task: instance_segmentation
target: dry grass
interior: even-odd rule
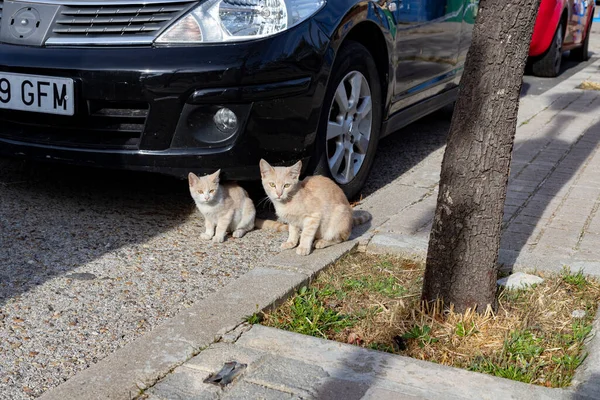
[[[600,297],[600,283],[565,270],[564,274],[540,275],[546,279],[543,283],[527,290],[499,292],[499,307],[496,313],[489,310],[482,315],[471,312],[457,314],[439,304],[426,308],[420,300],[424,266],[418,263],[389,256],[376,256],[356,253],[345,257],[320,276],[309,288],[305,288],[278,309],[262,316],[263,324],[289,330],[444,364],[551,387],[560,387],[568,385],[575,369],[583,359],[583,341],[590,329]],[[585,318],[577,319],[571,315],[574,310],[585,310]]]
[[[586,80],[582,82],[577,88],[585,90],[600,90],[600,83],[595,82]]]

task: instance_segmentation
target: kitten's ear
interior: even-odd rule
[[[265,178],[267,174],[273,171],[273,167],[266,161],[263,159],[261,159],[259,163],[261,173],[261,177],[264,178]]]
[[[303,162],[299,161],[297,163],[290,167],[289,168],[289,172],[293,179],[299,179],[302,167],[302,163]]]
[[[220,181],[220,174],[221,170],[219,169],[214,173],[210,175],[210,177],[214,183],[218,184]]]
[[[188,175],[189,186],[194,186],[199,180],[199,179],[194,173],[190,172]]]

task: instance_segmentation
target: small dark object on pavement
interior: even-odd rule
[[[247,368],[247,364],[242,364],[235,361],[225,363],[223,367],[219,372],[208,377],[204,382],[214,384],[223,387],[229,384],[239,375]]]

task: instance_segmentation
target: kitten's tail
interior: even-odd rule
[[[255,221],[255,227],[258,229],[267,229],[282,232],[289,230],[287,225],[277,221],[268,220],[256,218]]]
[[[363,210],[353,210],[353,226],[356,226],[361,225],[371,220],[372,219],[372,215],[367,211]]]

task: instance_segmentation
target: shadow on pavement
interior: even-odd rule
[[[66,166],[39,164],[0,158],[0,304],[56,276],[61,275],[109,252],[132,243],[141,243],[184,222],[194,210],[185,181],[141,173],[118,172]]]
[[[589,156],[596,150],[600,136],[596,132],[600,132],[600,121],[585,129],[587,133],[571,143],[557,137],[566,129],[576,120],[582,111],[569,110],[558,114],[550,122],[552,129],[541,138],[525,140],[522,144],[516,143],[515,148],[517,153],[527,155],[531,161],[518,173],[513,175],[509,183],[509,191],[507,195],[507,206],[514,199],[521,204],[504,226],[506,230],[503,234],[502,249],[506,251],[504,259],[505,263],[504,267],[512,267],[528,242],[537,244],[537,235],[547,221],[547,211],[553,202],[560,196],[567,196],[560,192],[570,185],[580,169],[584,166]],[[586,110],[587,113],[597,113],[600,108],[600,98],[596,97]],[[526,184],[535,175],[536,181],[541,182],[531,191],[528,185],[521,189],[521,184]],[[570,220],[564,215],[559,215],[566,227],[577,222]],[[551,162],[546,156],[558,158],[558,162],[551,168],[547,163]],[[513,154],[513,163],[520,163],[524,161]],[[580,141],[585,141],[585,146],[580,146],[575,150],[571,151]],[[549,108],[559,107],[555,101]],[[565,251],[572,250],[567,248],[567,239],[565,238]],[[519,200],[519,196],[523,196],[524,204]],[[586,182],[580,182],[581,186]]]
[[[592,374],[589,379],[574,388],[575,389],[570,398],[573,400],[596,400],[600,398],[600,375],[596,374]]]

